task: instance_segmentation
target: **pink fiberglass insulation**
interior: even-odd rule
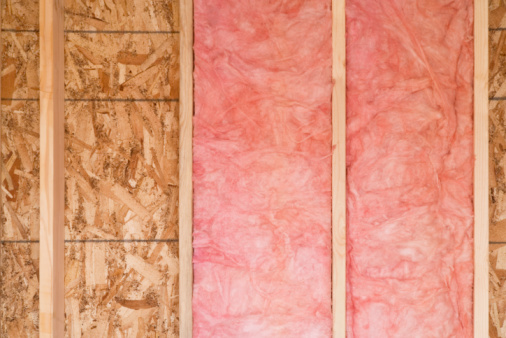
[[[348,257],[347,278],[348,283],[347,322],[348,336],[354,338],[415,337],[472,337],[473,221],[473,87],[473,2],[469,0],[348,0],[346,5],[347,43],[347,164]]]
[[[330,0],[194,0],[195,39],[194,196],[194,291],[193,295],[194,337],[328,337],[331,333],[331,20]]]

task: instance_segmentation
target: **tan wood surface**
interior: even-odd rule
[[[332,75],[334,84],[332,95],[332,144],[333,148],[332,165],[332,291],[333,337],[342,338],[346,337],[346,43],[345,20],[345,0],[332,0],[332,32],[333,60]]]
[[[181,0],[180,7],[181,32],[180,37],[180,135],[179,149],[180,155],[179,179],[180,183],[179,198],[179,225],[180,243],[179,247],[180,269],[180,337],[192,337],[192,302],[193,268],[192,261],[193,199],[192,168],[193,96],[193,0]]]
[[[63,0],[40,0],[40,109],[41,113],[40,124],[40,337],[64,337],[64,183],[64,76],[63,69],[64,61]]]
[[[474,146],[475,158],[474,181],[474,209],[475,213],[474,234],[474,264],[475,268],[474,279],[474,337],[487,337],[489,328],[488,323],[488,292],[489,280],[488,261],[489,249],[488,245],[489,233],[489,215],[488,154],[488,1],[484,0],[475,0],[474,41],[475,62],[474,79]]]

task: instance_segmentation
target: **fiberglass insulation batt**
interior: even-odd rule
[[[194,192],[194,281],[193,308],[195,337],[329,337],[331,332],[331,21],[330,0],[194,0],[195,43]]]
[[[472,337],[473,219],[473,109],[473,41],[472,37],[473,3],[469,0],[348,0],[346,5],[347,45],[347,190],[348,231],[347,304],[348,336],[364,338],[407,337],[413,338]]]

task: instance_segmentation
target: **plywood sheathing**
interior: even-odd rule
[[[2,53],[2,69],[1,73],[2,79],[2,98],[31,99],[38,98],[39,84],[39,44],[38,33],[28,32],[3,32],[2,35],[3,48]],[[4,101],[3,105],[11,105],[13,101]]]
[[[66,97],[74,99],[91,98],[107,99],[111,98],[160,99],[177,99],[179,95],[179,35],[174,33],[160,34],[120,34],[114,33],[86,34],[70,33],[66,35],[65,48],[65,69]]]
[[[491,100],[489,106],[489,156],[490,214],[490,265],[489,294],[490,305],[489,318],[489,334],[491,338],[506,338],[506,332],[506,114],[506,100]],[[488,96],[498,98],[506,96],[506,31],[492,30],[489,33],[489,50],[490,92]],[[506,28],[506,4],[501,0],[491,0],[489,8],[489,28]]]
[[[38,317],[39,295],[39,282],[38,278],[39,268],[39,245],[35,243],[9,244],[0,244],[1,253],[0,258],[0,319],[1,323],[0,337],[38,337],[39,315]]]
[[[66,180],[66,239],[98,238],[103,239],[178,239],[177,207],[178,195],[178,139],[179,127],[177,102],[66,102],[66,150],[65,154]]]
[[[65,28],[69,30],[111,30],[128,31],[132,30],[139,31],[179,31],[179,0],[107,0],[103,1],[93,0],[65,0]]]
[[[2,216],[2,226],[0,235],[2,240],[38,240],[40,227],[39,220],[39,110],[37,102],[17,101],[11,101],[6,105],[2,105],[2,184],[3,196],[2,205],[3,209]]]
[[[65,237],[67,241],[65,256],[65,335],[71,337],[177,337],[179,330],[178,195],[179,83],[179,1],[139,0],[65,0],[65,7],[65,144]]]
[[[65,253],[65,279],[66,337],[177,337],[179,329],[178,318],[178,276],[179,264],[177,256],[178,247],[176,243],[81,243],[67,245]]]
[[[1,0],[2,8],[2,28],[6,29],[27,30],[37,30],[39,27],[39,0]]]
[[[0,337],[37,337],[39,330],[39,246],[37,242],[39,238],[39,132],[40,118],[38,102],[30,100],[39,98],[39,50],[38,23],[39,4],[37,0],[1,0],[2,24],[2,61],[1,78],[2,90],[0,94],[2,98],[1,131],[1,164],[2,214],[0,226]],[[10,243],[5,241],[24,241],[21,243]]]
[[[490,262],[491,266],[490,275],[490,329],[489,334],[491,338],[506,337],[506,299],[505,295],[506,291],[506,245],[502,244],[490,244]]]

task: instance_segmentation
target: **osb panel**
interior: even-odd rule
[[[9,240],[35,240],[39,239],[39,146],[39,127],[40,123],[38,102],[16,101],[2,101],[2,129],[1,133],[2,141],[2,176],[2,205],[3,209],[2,216],[2,223],[0,234],[0,239]]]
[[[115,30],[170,31],[179,29],[179,0],[108,0],[104,1],[92,0],[65,0],[65,25],[66,29],[79,30]]]
[[[79,244],[67,244],[65,252],[65,306],[66,318],[65,329],[67,337],[177,337],[179,328],[178,307],[178,284],[179,264],[177,256],[178,247],[176,243],[81,243]]]
[[[490,326],[489,333],[491,338],[502,338],[506,337],[506,244],[497,245],[493,243],[490,247],[490,277],[489,281],[490,293]]]
[[[2,69],[1,73],[2,79],[2,98],[38,98],[39,94],[39,44],[38,33],[28,33],[2,32],[3,47],[2,54]]]
[[[490,202],[489,214],[490,218],[490,242],[506,242],[506,140],[505,136],[506,128],[506,101],[491,101],[489,105],[489,168]],[[491,338],[506,338],[506,244],[490,244],[490,262],[489,297],[490,303],[489,320],[489,334]],[[492,31],[489,35],[489,45],[490,97],[506,97],[506,31]],[[501,0],[490,0],[489,27],[493,28],[506,27],[506,3]]]
[[[489,60],[489,72],[490,70],[489,79],[489,93],[490,97],[506,97],[506,71],[505,73],[506,65],[506,31],[495,31],[489,33],[489,53],[490,51]]]
[[[179,127],[177,102],[66,102],[65,132],[66,202],[66,237],[71,239],[82,238],[174,239],[178,237],[177,209],[178,193],[178,147]]]
[[[38,319],[39,295],[38,293],[39,285],[38,275],[39,271],[39,244],[0,244],[0,337],[38,337],[39,317]]]
[[[502,0],[489,0],[489,27],[491,28],[506,27],[506,3]]]
[[[21,30],[19,29],[25,30],[38,29],[39,25],[39,0],[2,0],[2,28],[14,29]]]
[[[114,98],[158,99],[163,98],[177,99],[179,95],[179,34],[107,34],[103,33],[95,34],[67,33],[65,40],[65,89],[67,98],[99,98],[103,99]]]

